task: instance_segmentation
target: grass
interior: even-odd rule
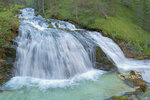
[[[9,10],[4,8],[0,10],[0,47],[3,47],[5,43],[7,44],[6,42],[12,38],[10,37],[14,35],[14,32],[15,34],[18,28],[19,22],[19,21],[17,17],[15,17],[15,13],[16,15],[21,7],[22,9],[22,6],[20,6],[16,5],[15,7],[11,7]]]
[[[117,5],[117,14],[113,16],[109,16],[109,17],[110,18],[106,19],[100,14],[98,12],[95,7],[91,8],[85,7],[80,7],[79,5],[78,12],[78,19],[76,19],[75,14],[75,9],[69,6],[75,3],[75,0],[61,0],[59,4],[57,10],[58,8],[58,13],[57,17],[61,19],[69,19],[75,21],[80,24],[89,28],[99,29],[103,31],[104,34],[109,35],[114,38],[116,38],[132,43],[130,44],[134,46],[138,49],[136,50],[139,51],[146,53],[145,54],[150,56],[150,32],[148,32],[143,29],[139,26],[138,26],[135,14],[132,10],[122,5]],[[51,18],[52,13],[51,15],[49,11],[50,10],[47,10],[45,16],[47,18]]]

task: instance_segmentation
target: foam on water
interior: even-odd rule
[[[14,90],[23,88],[36,87],[41,88],[39,89],[44,90],[50,88],[61,88],[77,85],[83,80],[90,80],[94,81],[99,78],[99,76],[105,73],[104,71],[96,70],[91,70],[85,73],[76,75],[72,78],[68,79],[63,79],[59,80],[61,79],[57,80],[59,79],[49,80],[36,78],[30,77],[24,77],[18,76],[14,77],[9,81],[6,83],[5,84],[1,89],[4,90]]]
[[[102,75],[95,81],[91,81],[87,80],[85,81],[81,81],[80,84],[71,86],[64,88],[50,88],[45,90],[45,89],[41,91],[40,89],[36,88],[25,88],[17,90],[11,91],[4,91],[1,93],[0,94],[0,100],[37,100],[104,100],[111,97],[112,96],[118,96],[122,95],[126,92],[130,92],[134,91],[134,89],[128,86],[121,80],[120,79],[117,74],[112,73],[112,74],[109,73],[108,75],[107,73]],[[42,89],[44,87],[46,83],[43,84],[43,85]]]

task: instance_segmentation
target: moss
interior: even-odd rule
[[[14,5],[16,6],[12,6],[10,10],[11,10],[14,15],[22,13],[20,11],[20,9],[22,9],[26,7],[22,5],[21,5]]]
[[[4,47],[6,46],[8,47],[12,38],[13,36],[14,38],[14,35],[18,32],[19,20],[18,18],[14,16],[17,12],[15,11],[19,11],[20,6],[16,6],[14,7],[9,10],[4,10],[0,11],[0,47]]]
[[[50,25],[48,28],[54,28],[54,27]]]
[[[146,97],[150,97],[150,90],[149,89],[141,96]]]
[[[13,43],[12,38],[13,40],[16,36],[18,32],[19,20],[16,16],[15,18],[15,14],[16,14],[20,13],[18,12],[21,7],[22,9],[22,6],[14,6],[16,7],[11,7],[11,9],[9,10],[4,9],[0,11],[0,59],[1,59],[5,62],[1,62],[0,65],[0,85],[1,85],[11,77],[12,75],[13,61],[14,63],[16,52],[15,54],[15,50],[11,48],[11,46]]]
[[[114,96],[116,97],[112,97],[113,100],[133,100],[135,99],[130,99],[127,97],[122,96],[118,97]]]
[[[102,48],[96,47],[96,68],[103,70],[110,71],[116,71],[117,69],[113,64],[108,58],[105,54],[101,49]]]

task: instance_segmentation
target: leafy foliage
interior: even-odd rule
[[[5,43],[9,36],[12,36],[10,35],[17,31],[19,23],[18,18],[13,16],[20,10],[18,9],[23,7],[21,6],[16,5],[15,7],[11,7],[10,10],[6,9],[5,8],[1,9],[0,14],[0,46],[1,46]]]

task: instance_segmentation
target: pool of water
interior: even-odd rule
[[[98,80],[94,81],[81,81],[79,85],[71,86],[63,88],[51,88],[44,90],[40,90],[42,89],[32,87],[28,88],[19,89],[19,90],[8,91],[4,91],[1,93],[0,94],[0,100],[103,100],[112,96],[117,96],[122,95],[126,92],[130,92],[135,90],[126,85],[122,80],[118,78],[117,74],[111,73],[107,73],[102,75],[101,75]]]

